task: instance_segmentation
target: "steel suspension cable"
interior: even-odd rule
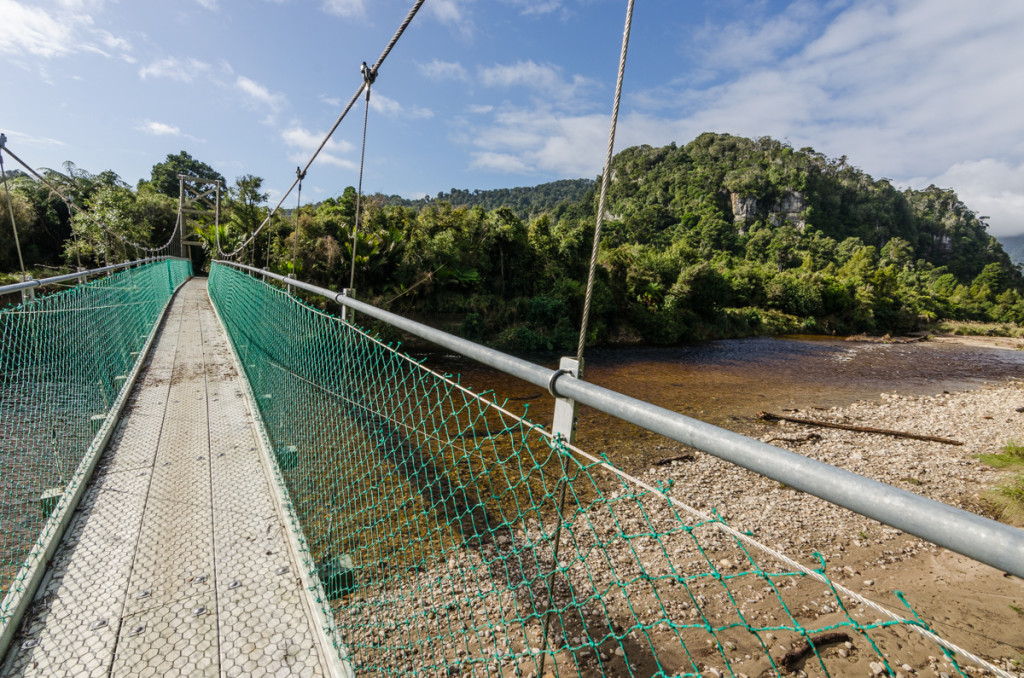
[[[302,169],[303,175],[310,168],[346,116],[362,94],[367,85],[365,78]],[[416,0],[414,4],[375,63],[369,69],[375,76],[426,0]],[[233,258],[267,225],[287,198],[299,183],[297,178],[283,194],[279,201],[253,233],[232,252],[219,252],[222,256]]]
[[[21,272],[23,281],[28,279],[20,246],[20,242],[13,208],[13,204],[8,185],[7,176],[3,166],[3,153],[6,149],[6,135],[0,133],[0,179],[2,179],[5,193],[8,211],[10,218],[15,243]]]
[[[578,378],[582,378],[584,366],[583,361],[584,350],[594,287],[601,234],[604,219],[607,191],[609,185],[620,104],[634,5],[634,0],[628,0],[627,11],[620,58],[604,168],[597,212],[590,265],[588,273],[583,312],[577,350],[577,360],[579,364],[579,373]]]
[[[577,378],[582,380],[584,372],[584,352],[589,321],[606,200],[607,188],[609,183],[621,97],[634,5],[634,0],[628,0],[608,141],[594,234],[591,258],[589,268],[577,350]],[[549,641],[549,630],[554,604],[554,594],[555,578],[558,568],[559,549],[567,491],[569,483],[568,472],[563,458],[562,463],[562,476],[558,487],[559,500],[552,549],[552,568],[548,578],[549,606],[544,618],[543,639],[538,676],[543,676]],[[575,429],[576,422],[574,420],[571,427]]]
[[[295,227],[293,237],[292,268],[292,273],[293,277],[297,277],[298,270],[297,268],[298,246],[300,231],[301,192],[302,182],[305,176],[305,172],[300,168],[296,168],[296,173],[298,180],[298,187],[295,220]]]
[[[361,69],[366,86],[365,91],[365,106],[359,175],[358,180],[352,243],[351,268],[349,288],[355,288],[354,278],[355,274],[357,250],[357,242],[361,212],[361,199],[363,178],[364,174],[368,121],[372,85],[376,78],[376,72],[368,69],[364,61]]]

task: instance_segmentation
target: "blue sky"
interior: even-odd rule
[[[775,137],[834,156],[847,155],[851,164],[902,186],[950,186],[1001,235],[1024,232],[1024,2],[1017,0],[840,0],[831,1],[637,0],[617,148],[638,144],[686,143],[704,130]],[[359,63],[374,61],[411,5],[411,0],[183,0],[161,3],[135,0],[0,0],[0,130],[9,136],[9,147],[34,166],[59,168],[66,159],[95,173],[110,168],[133,184],[169,153],[186,150],[232,180],[247,172],[263,177],[272,196],[281,196],[360,83]],[[381,70],[370,113],[365,190],[416,196],[448,190],[532,185],[560,178],[597,176],[602,164],[626,3],[622,0],[429,0]],[[304,201],[336,195],[356,181],[362,118],[361,106],[343,122],[304,183]]]

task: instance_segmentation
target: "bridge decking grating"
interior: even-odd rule
[[[281,521],[226,337],[210,306],[203,279],[192,279],[181,289],[168,312],[146,365],[78,510],[0,671],[2,676],[196,676],[327,676],[326,646],[308,610],[285,528]]]

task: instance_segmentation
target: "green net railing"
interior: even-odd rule
[[[22,566],[50,539],[56,528],[54,513],[63,498],[82,478],[86,454],[96,451],[95,439],[99,436],[135,365],[141,361],[141,352],[174,290],[192,274],[189,261],[166,259],[131,268],[15,306],[0,309],[0,601],[0,629],[6,627],[26,573]]]
[[[909,621],[882,614],[824,577],[824,562],[815,572],[761,547],[714,515],[702,515],[614,470],[607,462],[569,447],[538,426],[422,365],[350,324],[295,299],[285,291],[231,268],[214,264],[208,287],[249,383],[275,461],[277,475],[305,541],[307,567],[322,583],[320,604],[337,625],[336,643],[357,675],[752,676],[775,675],[899,675],[901,651],[930,642],[932,654],[943,656],[924,624],[908,611]],[[563,487],[567,491],[561,522],[557,512]]]

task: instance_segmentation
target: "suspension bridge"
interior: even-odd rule
[[[800,562],[673,495],[575,446],[576,409],[592,407],[1012,574],[1024,577],[1024,536],[1019,530],[587,383],[581,371],[586,309],[579,353],[554,371],[456,337],[333,291],[238,262],[260,229],[212,263],[208,278],[193,276],[184,217],[208,195],[183,179],[178,227],[164,246],[131,245],[148,258],[0,287],[0,294],[22,294],[21,302],[0,310],[0,675],[597,676],[908,675],[902,657],[910,647],[926,646],[956,673],[1013,676],[1011,670],[944,638],[910,608],[892,610],[826,576],[825,564]],[[545,389],[555,402],[553,422],[535,422],[402,352],[359,325],[365,318],[494,367]],[[380,67],[423,2],[419,0],[372,67],[329,134],[373,83]],[[611,157],[633,2],[629,2],[608,151]],[[588,291],[592,286],[608,171],[602,189]],[[319,148],[264,223],[302,181]],[[813,614],[797,601],[821,600]]]
[[[518,675],[543,670],[554,675],[747,675],[798,670],[775,649],[810,641],[798,669],[814,675],[856,675],[873,661],[895,676],[908,631],[956,665],[973,660],[998,675],[1012,675],[944,641],[910,611],[897,615],[801,564],[572,445],[558,417],[550,428],[530,422],[376,339],[351,322],[296,298],[297,293],[329,295],[330,300],[551,388],[558,405],[589,404],[748,466],[760,464],[767,474],[1020,575],[1024,542],[1017,530],[587,384],[567,370],[548,370],[387,313],[351,298],[244,265],[215,262],[208,279],[191,277],[187,260],[167,258],[124,264],[88,282],[0,311],[4,371],[0,403],[3,448],[2,561],[4,675]],[[790,587],[819,587],[831,601],[832,614],[809,618],[791,606]],[[839,632],[863,651],[858,664],[849,667],[827,648],[828,634]]]

